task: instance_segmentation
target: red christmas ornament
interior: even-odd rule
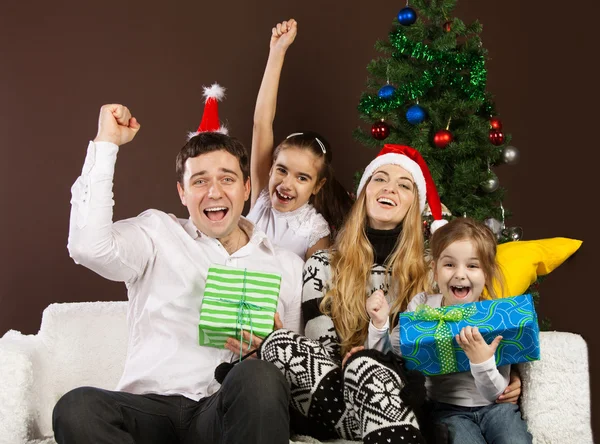
[[[490,127],[494,130],[502,130],[502,123],[500,119],[496,117],[494,117],[490,119]]]
[[[451,27],[452,23],[451,21],[446,21],[443,25],[443,29],[445,32],[449,32],[451,31]]]
[[[491,143],[497,146],[502,145],[504,142],[504,135],[502,131],[501,130],[491,129],[489,133],[489,139]]]
[[[429,223],[427,220],[423,220],[423,234],[425,238],[425,239],[429,239],[430,235],[431,235]]]
[[[453,140],[453,136],[451,132],[447,130],[443,129],[438,131],[435,133],[433,141],[437,148],[444,148]]]
[[[375,122],[372,126],[371,131],[372,137],[378,140],[382,140],[386,139],[389,135],[390,131],[390,128],[385,122],[381,121],[379,122]]]

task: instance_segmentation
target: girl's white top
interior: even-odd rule
[[[322,238],[330,234],[329,225],[322,215],[308,202],[295,210],[287,212],[281,212],[272,208],[268,189],[263,189],[247,216],[260,230],[267,234],[268,238],[276,245],[293,251],[304,260],[307,250]]]

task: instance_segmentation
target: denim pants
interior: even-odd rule
[[[433,407],[432,418],[434,423],[442,423],[447,425],[450,443],[465,444],[532,444],[532,436],[527,430],[526,424],[521,415],[518,405],[509,403],[497,403],[479,407],[465,407],[436,402]]]
[[[53,427],[57,444],[153,444],[266,443],[289,444],[289,386],[279,370],[273,364],[255,359],[247,359],[234,366],[227,376],[218,392],[211,396],[195,401],[182,396],[168,396],[152,394],[140,395],[110,391],[89,387],[81,387],[68,392],[58,402],[53,411]]]

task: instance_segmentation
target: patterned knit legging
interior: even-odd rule
[[[273,363],[281,370],[290,385],[292,407],[305,417],[333,432],[340,438],[351,440],[361,440],[369,444],[381,444],[401,443],[405,444],[424,443],[416,418],[412,410],[401,398],[400,393],[404,384],[397,372],[390,366],[375,359],[370,351],[360,352],[352,356],[342,370],[338,360],[334,360],[320,342],[312,340],[284,329],[280,329],[274,332],[265,339],[259,351],[260,358]],[[310,431],[299,431],[311,435]]]

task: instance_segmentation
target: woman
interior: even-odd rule
[[[381,152],[366,168],[357,191],[357,199],[331,251],[318,251],[307,261],[304,268],[303,307],[305,338],[281,328],[266,338],[259,351],[261,358],[275,363],[283,372],[291,387],[292,408],[307,419],[298,432],[315,436],[362,440],[368,443],[424,443],[415,414],[423,390],[423,377],[418,373],[405,371],[401,361],[373,350],[375,344],[367,344],[368,330],[389,331],[389,321],[379,328],[371,323],[366,308],[367,301],[381,290],[391,307],[390,319],[396,319],[413,295],[428,290],[429,277],[424,255],[421,215],[427,200],[434,218],[432,231],[444,224],[438,195],[425,163],[417,151],[407,146],[385,145]]]

